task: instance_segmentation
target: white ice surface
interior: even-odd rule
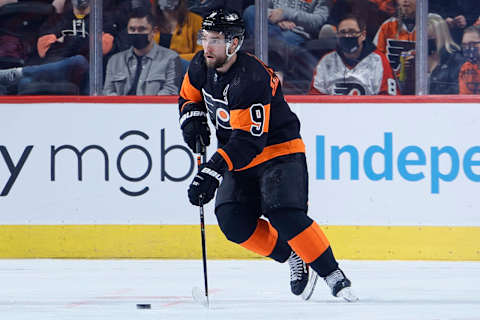
[[[194,286],[203,287],[202,261],[195,260],[0,260],[0,319],[13,320],[114,319],[118,320],[147,319],[246,319],[250,320],[265,319],[332,319],[336,320],[351,319],[365,320],[378,319],[387,320],[391,319],[466,320],[480,319],[480,262],[411,262],[389,261],[340,261],[341,266],[353,283],[353,287],[360,300],[356,303],[347,303],[332,297],[323,281],[319,281],[311,301],[305,302],[290,293],[288,265],[265,260],[208,261],[208,275],[210,290],[210,309],[205,308],[192,300],[191,291]],[[136,303],[150,303],[153,309],[147,310],[136,309]]]

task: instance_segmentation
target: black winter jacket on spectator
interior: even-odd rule
[[[435,67],[430,76],[430,83],[429,94],[459,94],[459,85],[458,81],[459,73],[460,69],[465,62],[465,59],[459,50],[452,53],[448,53],[446,49],[442,48],[440,52],[440,60],[439,64]]]

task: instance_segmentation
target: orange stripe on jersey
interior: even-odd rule
[[[230,158],[223,149],[219,148],[217,151],[224,159],[227,164],[229,172],[230,171],[233,169],[233,164]]]
[[[236,170],[239,171],[247,169],[274,158],[285,155],[296,153],[305,153],[305,146],[303,142],[300,138],[298,138],[289,141],[265,147],[262,152],[258,155],[246,166]]]
[[[292,239],[287,242],[295,252],[307,263],[311,263],[323,254],[327,250],[330,245],[328,240],[323,232],[316,222],[313,222],[312,224]]]
[[[200,91],[191,84],[189,77],[187,72],[185,76],[181,87],[180,94],[181,97],[192,102],[201,102],[202,100],[202,95]],[[182,108],[183,110],[183,105]]]
[[[276,229],[274,229],[272,225],[265,220],[261,219],[258,219],[257,227],[252,235],[244,242],[239,245],[247,249],[263,256],[267,256],[272,253],[277,241],[278,237],[278,233]]]
[[[279,81],[279,79],[272,68],[268,67],[264,62],[259,59],[254,55],[249,53],[246,53],[250,56],[256,59],[266,70],[270,76],[270,86],[272,89],[272,96],[274,96],[278,87]]]
[[[264,105],[258,104],[251,107],[247,109],[238,109],[230,111],[230,124],[233,130],[237,129],[246,131],[247,132],[252,132],[252,130],[263,130],[260,132],[268,132],[270,116],[270,104]],[[263,107],[263,115],[255,113],[261,110],[255,110],[254,107]],[[256,117],[259,121],[254,121]]]

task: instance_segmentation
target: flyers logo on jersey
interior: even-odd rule
[[[367,94],[365,88],[361,85],[357,83],[337,83],[335,84],[334,93],[337,95],[342,95],[359,96]]]
[[[216,129],[221,128],[229,130],[232,130],[230,123],[230,115],[228,109],[228,101],[225,95],[223,100],[214,98],[213,96],[205,91],[205,89],[202,89],[203,96],[204,98],[205,104],[209,113],[210,118]]]
[[[387,48],[386,46],[387,53],[387,57],[393,70],[398,72],[400,64],[400,53],[405,52],[415,49],[415,42],[402,40],[392,39],[387,39]]]

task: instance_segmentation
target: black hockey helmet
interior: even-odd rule
[[[228,10],[221,9],[217,9],[208,14],[202,21],[202,30],[219,32],[224,34],[227,41],[231,41],[233,38],[237,37],[241,41],[243,40],[245,33],[245,27],[244,22],[240,15],[237,12]]]

